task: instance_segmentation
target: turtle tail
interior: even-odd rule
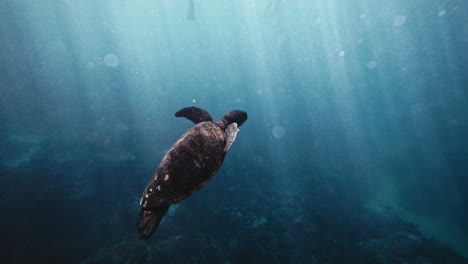
[[[159,206],[155,208],[142,208],[138,220],[137,229],[140,234],[140,239],[147,239],[151,237],[151,236],[157,228],[163,217],[166,213],[170,205],[166,205],[164,206]]]

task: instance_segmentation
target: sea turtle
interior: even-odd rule
[[[247,112],[239,110],[235,110],[228,113],[219,121],[213,123],[210,115],[206,110],[193,106],[181,109],[174,116],[179,117],[185,117],[196,124],[179,139],[165,155],[147,186],[140,201],[141,210],[138,221],[137,229],[141,239],[148,239],[156,229],[171,204],[174,204],[190,196],[202,188],[215,174],[221,166],[226,154],[236,137],[239,128],[247,119]]]

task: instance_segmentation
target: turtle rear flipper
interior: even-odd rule
[[[165,206],[160,206],[155,208],[147,209],[142,208],[139,217],[138,222],[137,229],[140,234],[140,239],[148,239],[157,228],[163,217],[166,213],[169,207],[169,205]]]
[[[178,117],[185,117],[190,120],[196,124],[206,121],[213,121],[211,116],[207,111],[203,109],[198,107],[193,106],[191,107],[186,107],[176,112],[175,116]]]

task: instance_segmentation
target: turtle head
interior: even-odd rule
[[[240,110],[234,110],[224,115],[225,116],[221,119],[227,121],[227,125],[229,125],[234,122],[237,123],[238,127],[239,127],[247,120],[248,116],[247,117],[247,112]]]

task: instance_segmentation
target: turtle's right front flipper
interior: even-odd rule
[[[237,125],[238,124],[234,122],[227,127],[225,131],[226,137],[226,144],[224,150],[226,152],[228,151],[235,140],[236,138],[237,133],[239,130]]]
[[[140,239],[148,239],[157,228],[163,217],[166,213],[170,205],[161,206],[154,208],[142,208],[138,220],[137,229],[140,234]]]
[[[213,121],[211,116],[207,111],[203,109],[198,107],[193,106],[191,107],[186,107],[176,112],[175,116],[178,117],[185,117],[190,120],[194,122],[196,124],[206,121]]]

